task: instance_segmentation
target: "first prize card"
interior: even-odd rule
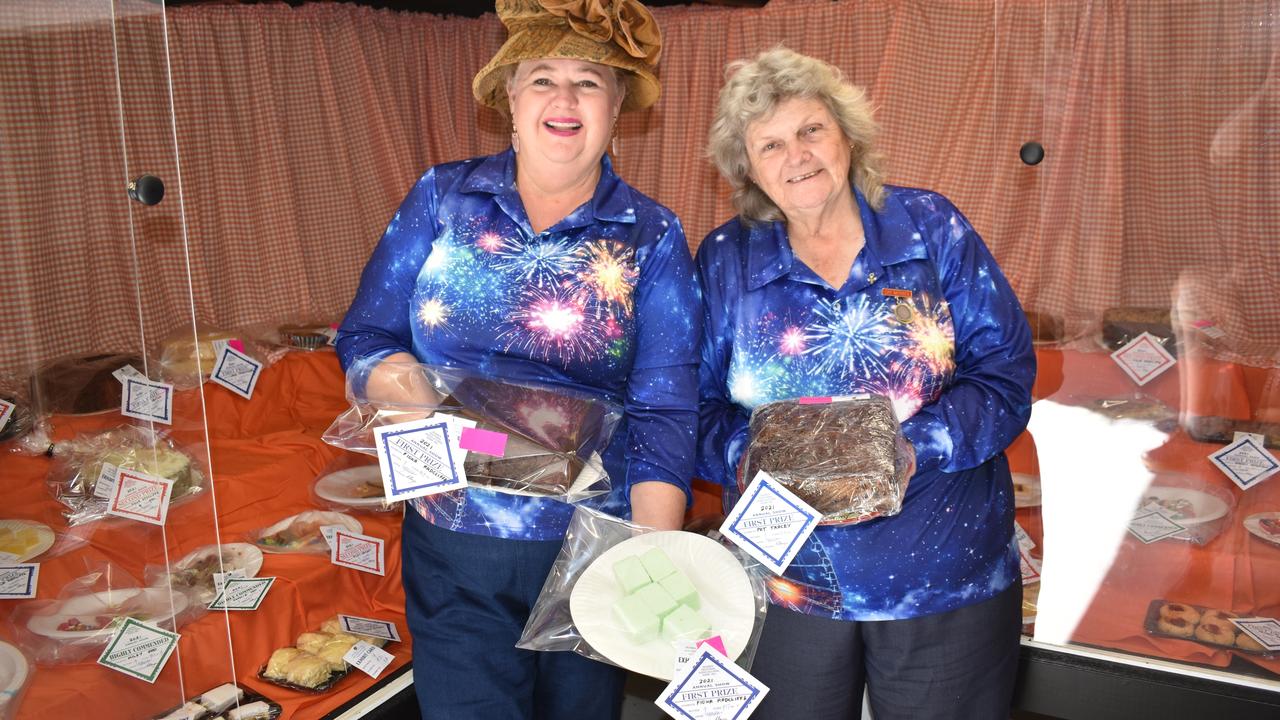
[[[157,525],[165,525],[174,480],[154,476],[121,467],[117,471],[115,485],[108,501],[107,514]]]
[[[211,377],[214,382],[227,388],[246,399],[251,398],[262,369],[262,364],[251,357],[228,344],[222,348],[217,358]]]
[[[114,634],[97,662],[106,667],[153,684],[178,643],[179,635],[133,618],[126,618]]]
[[[275,581],[275,577],[244,578],[234,577],[226,577],[217,595],[207,608],[211,610],[239,610],[250,611],[258,609],[265,596]]]
[[[399,642],[400,638],[396,625],[389,621],[339,614],[338,619],[344,631],[348,633],[383,639],[388,641]]]
[[[0,600],[11,599],[28,599],[36,597],[40,565],[35,562],[0,566]]]
[[[1209,456],[1210,461],[1232,480],[1241,490],[1247,490],[1280,472],[1280,462],[1265,448],[1265,444],[1257,439],[1257,436],[1245,434],[1237,437],[1235,441]]]
[[[128,417],[168,424],[172,424],[173,385],[127,376],[123,381],[121,414]]]
[[[475,427],[475,421],[438,413],[429,418],[375,428],[376,448],[384,486],[385,497],[390,501],[404,500],[459,489],[467,485],[463,463],[468,452],[459,446],[462,429]]]
[[[384,550],[384,541],[380,538],[353,533],[343,530],[339,530],[334,533],[334,539],[331,549],[331,563],[337,565],[380,575],[385,575]]]
[[[661,693],[655,703],[668,715],[679,720],[743,720],[753,713],[770,689],[709,645],[702,645],[697,654]]]
[[[762,471],[757,474],[721,526],[720,532],[778,575],[782,574],[817,526],[822,515],[771,477],[767,472]]]

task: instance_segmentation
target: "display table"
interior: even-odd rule
[[[121,519],[92,522],[71,529],[80,539],[67,540],[63,509],[44,483],[53,460],[9,454],[0,458],[5,480],[3,517],[37,520],[59,532],[59,542],[40,558],[39,599],[54,599],[67,583],[97,569],[126,574],[145,584],[148,566],[164,566],[202,545],[243,541],[247,533],[304,510],[321,509],[310,493],[313,480],[341,452],[321,442],[322,432],[345,407],[343,376],[333,351],[291,353],[263,371],[251,401],[209,382],[203,386],[205,413],[201,413],[201,393],[191,389],[176,394],[172,435],[180,446],[211,466],[214,492],[203,492],[194,501],[173,507],[163,528]],[[364,533],[385,539],[386,571],[384,576],[338,567],[323,555],[266,554],[258,576],[278,578],[259,609],[247,612],[211,612],[179,628],[180,644],[153,685],[96,665],[97,654],[79,662],[36,665],[15,716],[20,719],[62,717],[147,718],[222,683],[234,681],[282,705],[284,717],[318,718],[368,689],[376,681],[354,670],[327,692],[317,694],[285,689],[255,677],[275,648],[292,645],[297,637],[338,613],[394,621],[403,640],[385,647],[396,658],[384,675],[407,663],[411,655],[400,576],[400,513],[351,512],[364,526]],[[117,412],[102,415],[52,418],[57,441],[122,423]],[[0,612],[9,617],[21,601],[0,601]],[[13,643],[18,629],[10,625],[0,632]],[[207,438],[203,424],[190,419],[207,416]],[[208,459],[200,457],[207,442]]]

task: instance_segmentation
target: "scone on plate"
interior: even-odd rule
[[[1196,609],[1188,605],[1181,603],[1164,603],[1159,610],[1159,617],[1161,621],[1166,621],[1176,619],[1184,620],[1189,627],[1194,627],[1201,619],[1201,613]],[[1190,636],[1190,631],[1186,634]]]
[[[1213,619],[1208,621],[1202,620],[1195,628],[1194,635],[1196,639],[1204,642],[1222,645],[1233,645],[1235,638],[1234,626],[1224,620]]]

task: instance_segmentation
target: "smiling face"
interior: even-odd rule
[[[513,126],[519,137],[520,162],[534,164],[542,171],[580,174],[593,171],[608,146],[623,96],[615,72],[606,66],[575,59],[538,59],[521,62],[507,84]]]
[[[748,125],[745,138],[751,178],[788,217],[817,213],[843,199],[850,192],[848,178],[851,160],[850,142],[824,103],[815,98],[795,97],[780,102],[772,113]]]

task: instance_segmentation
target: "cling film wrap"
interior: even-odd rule
[[[335,420],[323,435],[327,443],[354,452],[376,455],[375,428],[428,418],[438,412],[473,420],[479,430],[506,436],[500,452],[469,450],[463,467],[469,484],[504,493],[553,498],[572,503],[609,492],[611,484],[600,458],[622,416],[621,405],[574,389],[495,379],[460,370],[412,363],[359,361],[348,371],[347,398],[351,406]]]
[[[728,658],[749,669],[768,608],[764,577],[769,573],[758,562],[712,533],[704,535],[681,531],[655,531],[579,505],[570,523],[560,551],[528,619],[516,647],[538,651],[568,651],[654,677],[671,679],[678,651],[689,651],[694,643],[716,636],[725,645]],[[662,549],[677,573],[689,581],[695,595],[690,606],[705,623],[704,628],[692,631],[668,622],[674,611],[668,606],[658,620],[654,636],[638,636],[616,608],[626,597],[644,592],[644,584],[637,589],[618,583],[617,568],[655,548]],[[647,585],[661,585],[666,576]]]
[[[914,462],[913,450],[903,435],[890,400],[877,394],[847,397],[780,401],[755,407],[750,420],[750,439],[739,480],[739,489],[743,491],[757,472],[764,471],[823,515],[822,525],[852,524],[899,512]]]
[[[126,469],[174,481],[169,502],[171,507],[191,501],[202,494],[206,488],[206,473],[197,458],[200,454],[189,452],[179,447],[163,432],[136,425],[123,425],[97,433],[80,435],[69,441],[57,443],[53,448],[54,463],[49,473],[47,482],[54,497],[67,508],[63,512],[71,526],[106,518],[110,495],[104,491],[115,469]]]

